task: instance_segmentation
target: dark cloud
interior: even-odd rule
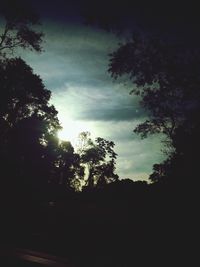
[[[32,6],[42,18],[48,18],[52,20],[68,22],[74,22],[81,21],[81,14],[80,5],[81,1],[77,0],[72,1],[68,0],[58,0],[54,1],[44,0],[29,0]]]
[[[145,113],[138,106],[138,109],[133,107],[123,107],[118,106],[120,107],[109,107],[105,109],[99,108],[94,109],[90,109],[86,110],[79,114],[78,114],[76,118],[79,119],[83,120],[110,121],[129,121],[135,119],[144,119]]]

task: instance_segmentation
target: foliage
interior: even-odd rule
[[[0,56],[5,58],[9,54],[14,52],[16,48],[30,49],[39,52],[42,50],[41,45],[43,33],[37,31],[32,27],[39,24],[39,19],[37,15],[33,12],[27,1],[21,1],[23,0],[17,1],[8,0],[1,3],[0,14],[4,19],[4,26],[1,30],[0,39]]]
[[[117,156],[113,149],[115,144],[111,141],[108,141],[102,138],[98,137],[93,141],[90,137],[90,132],[82,132],[79,136],[80,143],[78,151],[80,155],[81,162],[85,167],[85,174],[87,171],[86,186],[92,188],[95,186],[102,186],[106,184],[117,180],[118,176],[114,173],[115,171],[115,160]]]
[[[44,193],[47,189],[49,184],[62,185],[66,188],[70,186],[73,179],[81,169],[79,156],[75,153],[72,145],[68,142],[59,142],[57,135],[57,131],[61,129],[57,116],[57,112],[54,106],[49,104],[51,92],[46,89],[41,79],[38,75],[34,74],[32,69],[20,58],[10,57],[11,53],[14,57],[17,48],[30,49],[38,52],[42,51],[41,44],[43,34],[34,30],[33,26],[39,23],[37,16],[26,1],[3,1],[0,11],[5,23],[0,36],[0,80],[1,88],[0,111],[0,148],[1,172],[4,173],[5,182],[9,187],[15,185],[31,192],[40,191]]]
[[[5,59],[0,66],[0,77],[2,92],[0,114],[1,129],[0,142],[0,156],[2,164],[1,171],[5,173],[6,179],[31,190],[47,190],[48,184],[60,185],[66,188],[71,187],[76,176],[83,176],[83,167],[80,166],[80,156],[75,152],[70,142],[60,142],[57,136],[57,131],[61,129],[57,116],[57,112],[54,106],[49,105],[51,93],[45,87],[39,76],[33,73],[32,69],[20,58]]]
[[[149,177],[153,180],[157,180],[159,176],[163,176],[169,175],[169,166],[175,165],[174,163],[179,161],[185,157],[188,159],[188,153],[185,149],[185,144],[177,145],[184,135],[185,142],[187,142],[194,146],[192,138],[199,127],[199,120],[198,115],[200,111],[200,92],[199,88],[200,80],[199,72],[200,66],[200,54],[198,49],[190,48],[190,49],[182,44],[151,37],[145,37],[140,35],[136,35],[133,40],[120,46],[111,56],[109,70],[115,79],[126,74],[136,87],[130,92],[141,96],[141,104],[149,113],[149,118],[144,122],[138,125],[134,131],[144,137],[150,134],[161,133],[166,136],[167,145],[171,144],[174,149],[170,159],[163,164],[154,166],[154,174]],[[177,168],[175,172],[178,177],[184,174],[178,173]],[[196,146],[199,147],[199,142],[196,142]],[[176,165],[180,167],[180,162]],[[162,174],[159,174],[162,169]],[[163,173],[165,168],[165,175]]]
[[[160,40],[156,38],[148,39],[137,36],[131,42],[121,46],[118,50],[111,55],[110,67],[109,70],[115,78],[116,78],[124,74],[128,74],[133,83],[138,87],[131,92],[141,96],[142,98],[141,104],[150,112],[150,120],[149,120],[135,129],[145,137],[148,133],[162,132],[170,137],[172,137],[176,128],[183,122],[190,112],[196,112],[200,95],[196,85],[200,82],[198,74],[198,67],[200,63],[200,59],[199,54],[196,54],[195,51],[186,51],[187,49],[177,44],[171,44]],[[196,102],[194,102],[196,97],[197,97]]]
[[[48,103],[51,94],[50,91],[45,88],[39,76],[33,73],[32,69],[20,58],[13,58],[15,59],[6,60],[2,61],[0,65],[0,80],[2,93],[1,94],[2,96],[0,102],[0,116],[5,119],[10,126],[14,126],[18,121],[22,119],[30,116],[35,113],[35,114],[39,114],[44,117],[48,121],[52,121],[52,130],[59,125],[58,121],[55,116],[57,113],[54,107],[49,105]]]

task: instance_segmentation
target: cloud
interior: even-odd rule
[[[139,98],[128,94],[133,86],[121,80],[121,83],[113,82],[110,76],[107,72],[108,62],[108,54],[116,48],[119,40],[114,36],[103,31],[98,31],[88,27],[84,27],[80,25],[53,24],[52,22],[46,21],[44,28],[46,36],[45,52],[39,56],[29,53],[22,55],[33,68],[35,72],[40,74],[45,84],[52,92],[52,99],[51,101],[59,112],[58,116],[62,124],[66,125],[65,121],[74,121],[81,124],[81,129],[90,130],[93,137],[99,136],[115,142],[115,149],[118,154],[117,165],[117,172],[121,178],[142,179],[147,179],[148,175],[152,172],[152,165],[160,161],[164,158],[160,150],[162,146],[160,141],[161,137],[156,136],[142,140],[133,132],[135,126],[145,120],[147,114],[139,105]]]
[[[132,120],[137,118],[143,118],[143,114],[137,109],[132,108],[134,107],[129,107],[124,106],[126,107],[108,107],[107,109],[97,108],[92,110],[92,109],[87,110],[82,113],[78,116],[77,117],[78,119],[87,120],[95,120],[100,121],[98,120],[105,121],[119,121]]]
[[[66,84],[62,87],[54,91],[52,101],[58,108],[62,106],[70,107],[71,113],[73,119],[87,121],[125,121],[138,120],[138,119],[143,120],[147,117],[146,113],[140,106],[137,98],[129,95],[122,87],[121,90],[113,85],[110,87],[106,87],[102,86],[101,88],[81,85],[79,86],[72,84]]]
[[[158,163],[165,159],[165,156],[161,153],[162,145],[159,141],[163,137],[159,136],[152,137],[142,140],[136,137],[132,140],[124,140],[123,142],[119,142],[116,147],[116,152],[118,152],[117,171],[120,177],[121,178],[142,179],[146,180],[149,175],[152,171],[153,164]]]

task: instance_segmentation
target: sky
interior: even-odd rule
[[[55,5],[55,2],[50,2],[48,6],[42,0],[38,10],[40,14],[42,24],[39,28],[45,33],[44,51],[40,54],[25,52],[21,55],[31,66],[35,72],[41,76],[45,85],[52,93],[51,103],[55,106],[58,111],[58,117],[64,129],[59,133],[59,137],[64,140],[70,140],[75,147],[76,145],[76,136],[83,131],[90,131],[92,138],[101,137],[115,142],[115,150],[118,155],[116,167],[116,172],[121,179],[128,178],[135,180],[147,180],[152,171],[153,164],[161,162],[165,157],[161,151],[162,145],[160,136],[152,136],[143,140],[137,135],[133,133],[133,128],[147,118],[147,114],[140,106],[138,97],[129,94],[134,85],[130,84],[126,79],[119,81],[113,81],[108,71],[109,58],[108,54],[112,52],[118,47],[119,43],[124,41],[124,36],[115,34],[97,27],[84,25],[79,11],[73,4],[66,7],[68,11],[67,14],[64,9],[63,1],[59,0],[59,5]]]
[[[114,35],[103,30],[97,29],[79,24],[56,22],[46,19],[43,23],[42,29],[45,34],[44,52],[40,55],[28,52],[22,55],[35,71],[43,80],[47,88],[51,90],[52,94],[51,103],[55,106],[58,111],[58,117],[64,130],[60,132],[59,137],[64,140],[68,139],[76,146],[76,141],[75,137],[82,131],[90,131],[93,138],[100,137],[114,141],[115,145],[115,150],[118,155],[116,169],[117,174],[122,178],[129,178],[134,180],[141,179],[147,179],[152,170],[152,164],[160,162],[163,158],[161,147],[160,138],[156,136],[143,140],[133,132],[134,127],[139,123],[145,120],[147,113],[139,106],[139,100],[136,96],[128,94],[133,85],[123,82],[113,81],[108,72],[108,54],[113,51],[118,47],[119,38]]]
[[[129,178],[135,180],[147,180],[149,175],[152,171],[153,164],[161,162],[165,157],[162,151],[161,136],[152,136],[142,140],[139,136],[133,133],[134,127],[145,120],[148,116],[146,111],[141,108],[138,97],[128,94],[134,87],[126,79],[114,81],[108,72],[109,54],[117,49],[119,43],[124,42],[130,29],[137,31],[142,29],[143,33],[157,32],[178,40],[184,38],[185,42],[191,42],[193,36],[193,43],[197,44],[195,32],[198,24],[196,8],[182,4],[181,8],[175,1],[172,6],[159,1],[153,1],[147,4],[143,1],[119,1],[77,1],[68,1],[60,0],[54,1],[40,0],[30,0],[30,2],[40,16],[42,24],[40,28],[45,34],[43,47],[44,51],[40,54],[25,52],[21,55],[33,69],[35,73],[39,74],[43,80],[45,85],[52,93],[51,103],[56,107],[63,130],[59,133],[59,137],[64,140],[70,140],[76,147],[76,136],[83,131],[90,131],[93,138],[100,137],[115,142],[115,150],[118,154],[116,171],[120,178]],[[112,24],[121,31],[113,33],[113,27],[108,32],[107,24],[102,25],[102,20]],[[90,26],[84,24],[89,13]],[[100,21],[101,27],[97,27]]]

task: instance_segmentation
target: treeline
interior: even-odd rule
[[[140,96],[142,107],[147,110],[149,115],[147,120],[138,125],[133,131],[139,134],[143,138],[153,134],[163,134],[163,138],[164,148],[167,158],[163,163],[154,165],[153,172],[150,176],[150,180],[154,182],[168,181],[173,185],[180,187],[185,186],[185,188],[194,187],[197,182],[198,171],[198,156],[200,149],[200,142],[198,137],[200,132],[200,122],[199,118],[200,110],[200,92],[199,88],[200,80],[199,72],[200,68],[200,52],[198,48],[192,44],[187,45],[169,38],[167,40],[155,35],[135,34],[132,40],[122,45],[114,52],[110,56],[109,72],[116,79],[127,74],[133,85],[133,89],[130,93]]]
[[[95,140],[90,139],[90,133],[81,133],[79,139],[79,146],[76,152],[70,142],[58,140],[57,133],[61,128],[55,107],[49,104],[51,93],[44,85],[40,77],[34,73],[31,67],[21,58],[15,56],[17,49],[28,49],[37,52],[42,52],[42,43],[43,33],[37,31],[34,26],[39,25],[39,19],[36,14],[32,11],[27,3],[14,1],[8,2],[4,1],[1,6],[1,14],[3,26],[1,29],[0,42],[0,84],[1,88],[0,111],[0,158],[2,182],[2,192],[11,196],[15,193],[20,195],[24,194],[35,199],[45,198],[45,195],[49,195],[53,188],[63,188],[69,191],[75,190],[77,191],[81,190],[83,186],[88,187],[102,186],[119,178],[115,173],[115,164],[116,154],[113,149],[115,144],[100,137]]]

